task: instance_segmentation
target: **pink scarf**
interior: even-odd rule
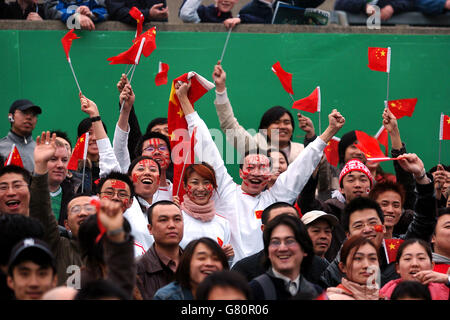
[[[206,222],[210,221],[214,218],[215,214],[215,210],[214,201],[210,199],[207,204],[203,205],[197,205],[185,194],[183,197],[183,202],[181,205],[181,209],[189,215],[195,219],[201,220],[202,222]]]

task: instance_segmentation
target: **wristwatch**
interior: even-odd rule
[[[92,117],[90,118],[91,122],[94,122],[102,120],[101,119],[101,117],[99,116],[95,116],[97,117]]]

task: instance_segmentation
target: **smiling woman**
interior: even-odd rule
[[[196,295],[196,291],[199,284],[209,275],[216,271],[227,270],[229,269],[227,258],[218,244],[213,240],[207,237],[203,237],[196,240],[191,241],[187,246],[184,251],[175,275],[175,281],[161,288],[155,293],[154,300],[193,300]]]

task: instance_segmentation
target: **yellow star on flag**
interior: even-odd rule
[[[171,141],[175,141],[175,134],[173,132],[170,134],[169,135]]]
[[[176,113],[178,114],[180,118],[184,116],[184,114],[181,108],[180,108],[178,112]]]
[[[396,248],[395,244],[391,243],[389,246],[390,250],[392,250],[396,249]]]

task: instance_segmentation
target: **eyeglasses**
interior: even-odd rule
[[[4,193],[8,191],[10,188],[14,191],[17,191],[25,187],[28,187],[28,184],[24,183],[17,182],[19,183],[14,183],[10,185],[5,183],[1,184],[0,187],[0,193]]]
[[[158,151],[163,152],[168,151],[168,147],[164,145],[161,145],[155,148],[154,146],[149,146],[142,151],[154,152],[157,148]]]
[[[125,199],[129,198],[130,195],[125,191],[123,190],[108,190],[99,193],[109,198],[113,198],[117,193],[118,198],[121,199]]]
[[[284,240],[283,241],[279,239],[271,239],[269,242],[269,246],[274,247],[272,248],[278,249],[281,245],[283,242],[286,247],[290,247],[290,248],[294,247],[298,245],[298,242],[293,238],[288,238]]]
[[[83,207],[85,212],[86,211],[88,214],[92,214],[96,213],[96,207],[90,204],[87,204],[83,205],[76,205],[70,208],[70,213],[77,214],[79,214],[81,211]]]

